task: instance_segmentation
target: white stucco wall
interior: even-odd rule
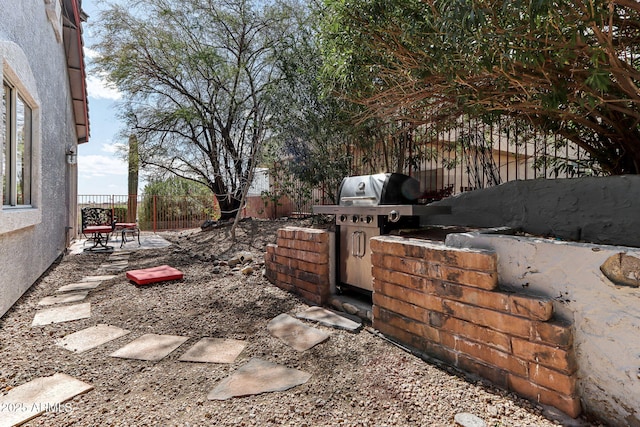
[[[75,195],[69,192],[76,186],[69,183],[76,175],[75,166],[66,165],[65,154],[68,147],[75,146],[77,140],[70,96],[64,45],[57,40],[53,25],[47,18],[45,2],[41,0],[0,0],[0,59],[4,72],[10,72],[19,89],[28,90],[36,109],[34,113],[35,136],[34,164],[36,176],[33,182],[33,206],[29,209],[8,209],[0,206],[0,294],[0,317],[39,278],[64,251],[66,244],[66,229]]]
[[[576,243],[545,239],[475,233],[447,235],[446,244],[455,247],[489,249],[497,252],[499,281],[503,287],[515,287],[522,292],[554,298],[554,307],[558,315],[572,319],[575,326],[575,349],[578,362],[578,387],[581,399],[586,409],[613,425],[640,426],[640,289],[616,286],[601,273],[600,266],[611,256],[622,252],[640,258],[640,249],[627,247]]]

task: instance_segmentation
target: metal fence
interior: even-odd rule
[[[572,142],[553,134],[546,134],[512,118],[497,118],[491,121],[477,119],[463,118],[447,128],[426,125],[405,131],[400,127],[390,130],[383,130],[374,143],[348,147],[346,154],[352,159],[351,174],[356,175],[384,172],[401,172],[420,180],[425,199],[432,200],[467,191],[485,188],[516,180],[569,178],[579,176],[600,174],[598,165],[590,160],[585,151]]]
[[[179,230],[200,227],[205,220],[219,218],[220,210],[217,200],[214,196],[174,196],[152,195],[129,196],[125,195],[78,195],[78,217],[81,222],[81,216],[80,212],[83,207],[101,207],[111,209],[116,220],[122,222],[137,222],[141,230],[146,231]]]

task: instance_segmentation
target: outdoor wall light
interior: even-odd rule
[[[71,147],[67,150],[66,155],[66,160],[67,164],[71,165],[75,165],[77,162],[77,155],[74,147]]]

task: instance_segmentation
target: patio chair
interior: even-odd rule
[[[89,248],[83,250],[93,252],[99,251],[102,252],[113,250],[113,246],[108,246],[109,235],[115,230],[115,222],[111,209],[92,207],[86,207],[81,209],[82,232],[87,241],[93,241],[93,245]]]
[[[114,232],[121,234],[121,240],[120,249],[127,241],[127,235],[131,235],[131,241],[133,241],[137,238],[139,247],[141,245],[140,240],[140,230],[137,222],[133,223],[126,223],[116,222]]]

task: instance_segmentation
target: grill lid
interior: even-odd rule
[[[342,180],[339,192],[339,206],[368,206],[413,204],[420,197],[420,186],[419,181],[406,175],[395,173],[383,173],[379,174],[347,177]]]

